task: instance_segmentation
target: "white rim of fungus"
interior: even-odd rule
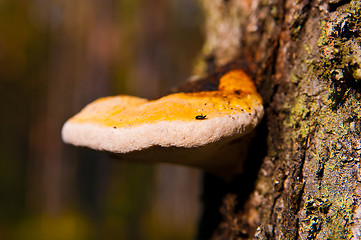
[[[74,123],[68,120],[64,125],[62,131],[62,135],[64,142],[79,146],[89,147],[94,149],[118,153],[126,153],[149,148],[153,146],[170,147],[180,147],[189,148],[202,146],[216,142],[226,137],[240,137],[252,131],[260,121],[263,115],[263,105],[255,106],[250,114],[246,112],[219,117],[207,118],[203,120],[199,120],[181,121],[177,120],[171,121],[162,121],[155,123],[146,123],[135,126],[117,128],[109,127],[88,123]]]

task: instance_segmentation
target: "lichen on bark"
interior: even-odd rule
[[[291,176],[298,178],[285,181],[285,190],[282,194],[286,196],[292,196],[291,188],[303,183],[303,188],[299,203],[290,201],[283,206],[287,208],[299,208],[296,218],[287,220],[282,216],[284,221],[288,222],[290,228],[292,220],[298,229],[296,233],[287,227],[282,229],[278,236],[286,236],[291,239],[349,239],[353,237],[360,238],[360,224],[353,215],[360,202],[359,166],[360,156],[359,130],[354,126],[359,126],[360,118],[360,85],[357,78],[360,65],[360,33],[360,2],[352,1],[335,12],[325,14],[320,27],[320,36],[316,42],[311,38],[305,40],[305,48],[312,57],[299,50],[294,52],[298,56],[295,62],[290,64],[290,73],[296,94],[289,94],[288,100],[292,104],[286,103],[282,109],[288,113],[283,123],[284,142],[289,164],[285,167],[292,172]],[[306,64],[307,68],[305,72],[299,70],[301,66]],[[303,164],[291,164],[298,160]],[[301,167],[301,172],[297,171],[296,167]],[[312,55],[310,49],[316,50]],[[305,28],[310,27],[306,22]]]
[[[318,41],[319,55],[309,66],[317,81],[323,85],[321,95],[319,107],[310,112],[309,119],[302,119],[302,125],[310,125],[310,133],[304,136],[309,142],[303,172],[303,177],[306,183],[305,190],[308,200],[303,202],[304,208],[298,213],[302,223],[299,235],[305,239],[343,239],[360,238],[360,221],[353,216],[360,203],[360,175],[359,168],[361,151],[360,150],[359,134],[360,114],[360,82],[357,76],[361,66],[360,50],[361,6],[360,1],[350,1],[350,3],[331,13],[321,23],[321,33]],[[304,103],[306,109],[315,103],[315,99],[307,97]],[[322,207],[327,203],[327,211]]]

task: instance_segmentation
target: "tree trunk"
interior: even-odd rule
[[[205,177],[204,196],[204,213],[200,227],[199,239],[250,239],[361,239],[361,218],[360,165],[361,143],[359,139],[361,128],[361,3],[357,0],[220,0],[212,1],[202,0],[206,19],[206,40],[203,53],[204,58],[203,71],[240,58],[248,60],[260,93],[264,100],[265,116],[251,147],[243,175],[239,176],[230,184],[222,183],[209,176]],[[219,200],[206,189],[215,189],[217,183]],[[216,207],[213,217],[219,215],[220,222],[209,222]]]

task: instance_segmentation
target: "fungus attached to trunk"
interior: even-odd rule
[[[262,99],[257,92],[252,80],[240,69],[229,71],[211,83],[207,79],[189,83],[201,87],[207,91],[184,91],[170,94],[157,100],[151,100],[123,95],[98,99],[87,106],[79,113],[67,121],[63,126],[62,135],[64,142],[111,153],[118,158],[146,162],[166,162],[198,167],[221,176],[232,175],[240,171],[242,157],[246,154],[248,140],[244,136],[250,133],[260,121],[263,115]],[[209,88],[211,84],[216,85],[215,89]]]

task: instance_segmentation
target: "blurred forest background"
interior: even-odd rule
[[[158,97],[190,76],[192,66],[202,46],[201,11],[195,0],[0,0],[0,112],[1,116],[0,135],[0,239],[38,240],[127,239],[191,239],[195,236],[199,214],[201,176],[198,171],[172,166],[151,166],[113,160],[104,154],[63,144],[61,140],[61,128],[64,121],[76,113],[89,102],[101,96],[127,94],[150,98]]]

